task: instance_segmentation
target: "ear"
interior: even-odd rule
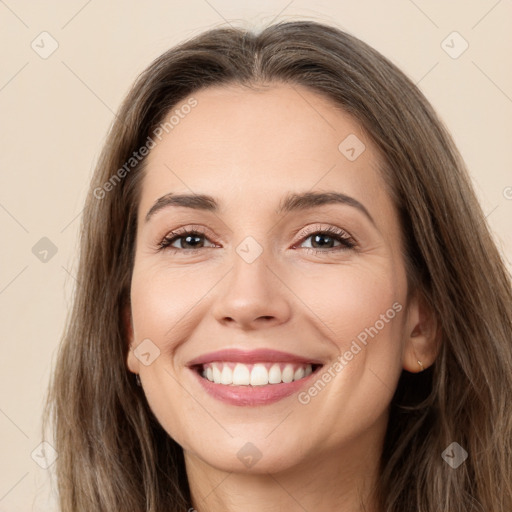
[[[403,368],[409,372],[416,373],[422,370],[422,366],[417,362],[420,361],[424,370],[433,364],[439,352],[440,348],[441,333],[435,313],[428,305],[422,294],[416,293],[410,302],[407,309],[407,317],[405,327],[405,343],[403,353]]]
[[[129,350],[127,355],[127,359],[126,363],[129,370],[134,373],[139,373],[139,361],[134,355],[133,351],[134,335],[133,324],[131,314],[131,308],[130,304],[126,304],[123,309],[123,324],[125,336],[126,337],[125,341],[129,346]]]

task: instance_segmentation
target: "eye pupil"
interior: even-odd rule
[[[185,244],[188,245],[190,244],[194,247],[194,248],[198,246],[193,242],[191,243],[191,240],[194,239],[197,241],[198,239],[201,240],[202,236],[200,235],[188,235],[184,237],[182,237],[182,240],[185,240]],[[183,242],[182,245],[184,245]],[[199,243],[200,245],[200,240]]]
[[[316,234],[315,236],[314,234],[313,241],[314,241],[312,245],[315,246],[315,244],[319,244],[320,247],[325,247],[326,245],[330,246],[329,244],[333,242],[333,238],[327,235],[320,234]],[[323,240],[327,239],[328,240],[327,244],[320,242],[317,241],[323,239]]]

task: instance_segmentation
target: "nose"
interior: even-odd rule
[[[267,265],[262,253],[253,263],[246,262],[235,253],[233,267],[224,280],[215,301],[213,308],[213,313],[216,320],[225,326],[247,330],[265,328],[282,324],[289,320],[291,313],[291,293],[280,277],[279,272]]]

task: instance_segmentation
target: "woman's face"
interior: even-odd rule
[[[268,472],[287,469],[317,457],[351,453],[362,459],[375,456],[386,428],[387,409],[403,367],[416,371],[409,337],[417,319],[417,310],[406,303],[407,288],[398,219],[378,169],[379,155],[356,122],[326,99],[302,87],[281,84],[254,91],[234,86],[203,89],[173,109],[176,117],[160,134],[148,156],[138,212],[136,251],[131,290],[132,333],[128,369],[139,374],[148,403],[164,429],[184,448],[187,459],[228,471]]]

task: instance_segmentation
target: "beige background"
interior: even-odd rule
[[[208,28],[229,23],[256,28],[275,19],[312,19],[331,23],[356,35],[386,55],[419,84],[452,133],[466,161],[491,228],[511,270],[512,246],[510,223],[512,216],[512,72],[509,60],[512,53],[512,2],[504,0],[444,1],[409,0],[325,1],[256,1],[212,0],[133,2],[85,0],[42,2],[0,0],[1,45],[0,100],[1,117],[0,226],[2,234],[0,264],[0,306],[2,337],[0,343],[0,511],[56,510],[49,481],[54,466],[44,470],[32,458],[40,460],[40,418],[42,399],[55,356],[75,282],[77,231],[88,182],[114,112],[136,76],[158,55],[176,43]],[[455,30],[469,43],[468,49],[457,58],[450,57],[441,44]],[[31,250],[42,237],[50,238],[58,252],[43,263]],[[444,44],[452,54],[461,50],[463,41],[452,36]],[[58,44],[58,49],[44,60],[39,53],[52,49],[50,36],[38,36],[46,30]]]

